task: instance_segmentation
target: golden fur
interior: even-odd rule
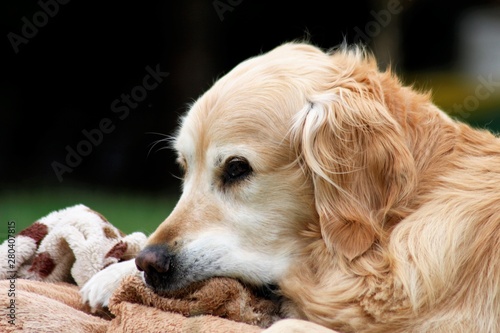
[[[150,238],[149,244],[164,244],[187,260],[201,252],[213,261],[223,258],[216,268],[202,266],[196,273],[233,276],[254,284],[277,283],[290,303],[287,307],[288,314],[344,332],[500,332],[500,140],[490,133],[453,120],[435,106],[428,95],[402,85],[392,72],[378,70],[375,59],[358,48],[341,47],[328,53],[308,44],[287,43],[266,54],[245,61],[221,79],[193,105],[183,120],[174,144],[186,171],[184,193],[173,213]],[[223,185],[219,180],[226,158],[237,155],[246,157],[252,168],[251,176],[230,186]],[[235,240],[226,252],[215,247],[223,247]],[[237,266],[239,260],[245,260],[245,267]],[[186,268],[186,277],[193,273]]]

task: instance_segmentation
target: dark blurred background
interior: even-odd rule
[[[400,0],[380,1],[261,1],[239,0],[127,1],[92,2],[75,0],[2,0],[0,7],[1,48],[0,73],[0,191],[5,194],[14,189],[77,187],[103,188],[112,192],[131,191],[179,195],[179,181],[173,176],[178,174],[174,154],[162,142],[153,147],[152,143],[174,133],[179,115],[217,79],[242,60],[269,50],[285,41],[306,38],[326,50],[343,42],[367,44],[376,55],[382,67],[388,64],[409,83],[415,81],[418,88],[433,89],[435,102],[453,116],[479,126],[499,130],[500,97],[500,1],[461,1]],[[86,156],[75,157],[78,151]]]

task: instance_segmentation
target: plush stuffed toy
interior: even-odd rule
[[[0,305],[7,319],[0,321],[0,332],[173,332],[227,332],[231,331],[246,332],[259,332],[280,318],[278,301],[261,297],[235,279],[226,278],[214,278],[194,284],[177,292],[159,295],[151,291],[138,276],[131,276],[125,279],[111,298],[108,311],[92,313],[87,305],[83,304],[78,290],[96,273],[108,266],[134,257],[145,243],[147,237],[139,231],[126,236],[98,213],[83,205],[76,205],[49,214],[22,231],[13,240],[6,240],[0,247],[0,258],[6,258],[15,248],[15,263],[2,260],[0,272],[0,290],[12,290],[8,298],[1,297]]]

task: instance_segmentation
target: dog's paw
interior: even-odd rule
[[[93,311],[100,308],[108,306],[110,297],[117,288],[122,280],[127,276],[135,274],[139,274],[135,264],[135,260],[132,259],[127,261],[122,262],[111,265],[96,274],[90,278],[80,291],[83,303],[88,303]]]

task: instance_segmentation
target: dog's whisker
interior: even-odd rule
[[[150,148],[149,148],[147,156],[149,156],[153,150],[153,149],[159,145],[163,146],[155,150],[155,152],[162,151],[160,150],[170,149],[172,141],[176,139],[173,136],[166,134],[154,132],[149,132],[146,134],[152,134],[160,136],[164,137],[163,138],[156,140],[149,144]]]

